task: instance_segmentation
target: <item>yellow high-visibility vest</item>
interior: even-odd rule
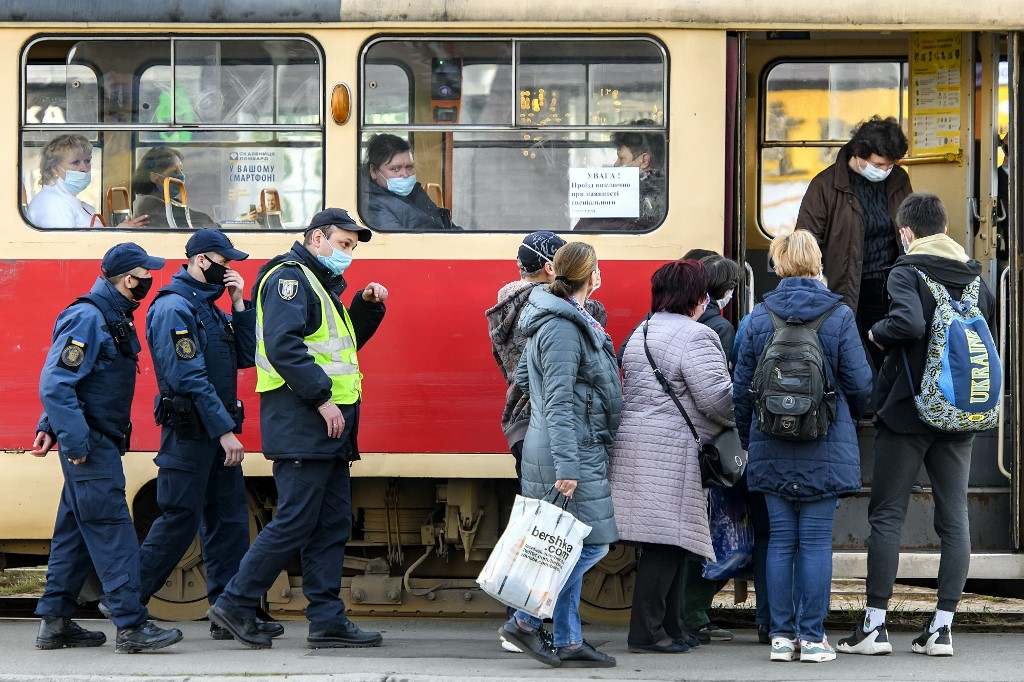
[[[261,394],[282,387],[286,382],[273,366],[267,357],[263,331],[263,283],[278,269],[286,265],[298,266],[303,272],[314,294],[318,297],[321,311],[321,323],[318,328],[303,339],[309,354],[317,365],[327,374],[331,381],[332,401],[336,404],[355,404],[360,399],[362,378],[357,357],[355,332],[346,309],[335,305],[330,295],[312,271],[299,261],[285,261],[270,269],[261,281],[258,290],[256,305],[257,314],[256,333],[257,345],[255,359],[257,371],[257,382],[256,391]],[[293,286],[301,286],[301,282],[296,281]]]

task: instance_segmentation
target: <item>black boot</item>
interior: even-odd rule
[[[284,634],[284,628],[279,622],[268,622],[256,617],[256,627],[258,632],[273,638],[279,637]],[[211,622],[210,627],[210,635],[213,640],[231,640],[233,637],[230,632],[215,623]]]
[[[260,631],[257,619],[220,605],[220,600],[208,610],[208,616],[212,624],[224,629],[233,638],[249,648],[260,649],[272,647],[272,640],[271,636]],[[213,631],[211,626],[211,636]]]
[[[172,645],[182,640],[182,632],[177,629],[163,629],[148,619],[141,625],[130,628],[118,628],[115,649],[115,653],[135,653],[155,651]]]
[[[383,638],[379,632],[361,630],[356,624],[346,618],[342,621],[323,626],[311,624],[307,639],[308,647],[313,648],[349,648],[372,647],[380,646]]]
[[[97,647],[102,645],[107,641],[104,632],[86,630],[70,619],[65,617],[43,617],[41,621],[36,640],[36,648],[46,650],[80,647]]]

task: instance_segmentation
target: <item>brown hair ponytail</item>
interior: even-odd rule
[[[587,286],[590,277],[596,268],[597,263],[596,252],[591,245],[581,242],[570,242],[559,248],[552,261],[553,268],[556,275],[555,281],[550,285],[550,293],[563,298],[568,298]]]

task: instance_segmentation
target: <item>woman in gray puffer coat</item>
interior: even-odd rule
[[[698,433],[705,439],[734,424],[731,378],[719,338],[714,330],[698,322],[709,300],[707,275],[700,261],[684,260],[663,265],[652,277],[652,318],[633,332],[624,349],[622,362],[625,376],[623,416],[611,459],[611,481],[617,524],[622,538],[639,544],[639,557],[628,639],[629,650],[634,652],[683,653],[689,649],[682,611],[686,559],[696,557],[715,560],[709,530],[706,495],[702,486],[697,445],[679,410],[657,380],[645,349],[644,333],[652,357],[685,408]]]
[[[613,667],[616,660],[583,641],[579,605],[583,575],[608,552],[609,544],[618,540],[608,478],[608,455],[618,425],[621,406],[621,391],[612,342],[601,325],[583,308],[588,296],[601,284],[594,248],[581,242],[571,242],[560,248],[553,259],[556,281],[548,287],[535,287],[519,319],[520,330],[530,339],[516,371],[516,382],[530,398],[531,415],[523,450],[521,486],[524,496],[542,499],[553,488],[570,500],[568,511],[593,529],[584,540],[583,553],[556,601],[553,617],[554,651],[541,639],[541,620],[519,611],[499,630],[502,637],[513,642],[533,658],[551,666]]]

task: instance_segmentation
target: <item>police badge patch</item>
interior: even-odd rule
[[[294,298],[298,291],[298,280],[290,279],[280,279],[278,289],[280,297],[284,300],[290,300]]]
[[[176,355],[183,360],[190,360],[195,358],[197,354],[197,349],[195,341],[191,333],[188,329],[174,329],[172,332],[172,339]]]
[[[78,372],[80,367],[84,360],[86,343],[73,338],[69,338],[61,353],[57,365],[62,368],[74,372]]]

